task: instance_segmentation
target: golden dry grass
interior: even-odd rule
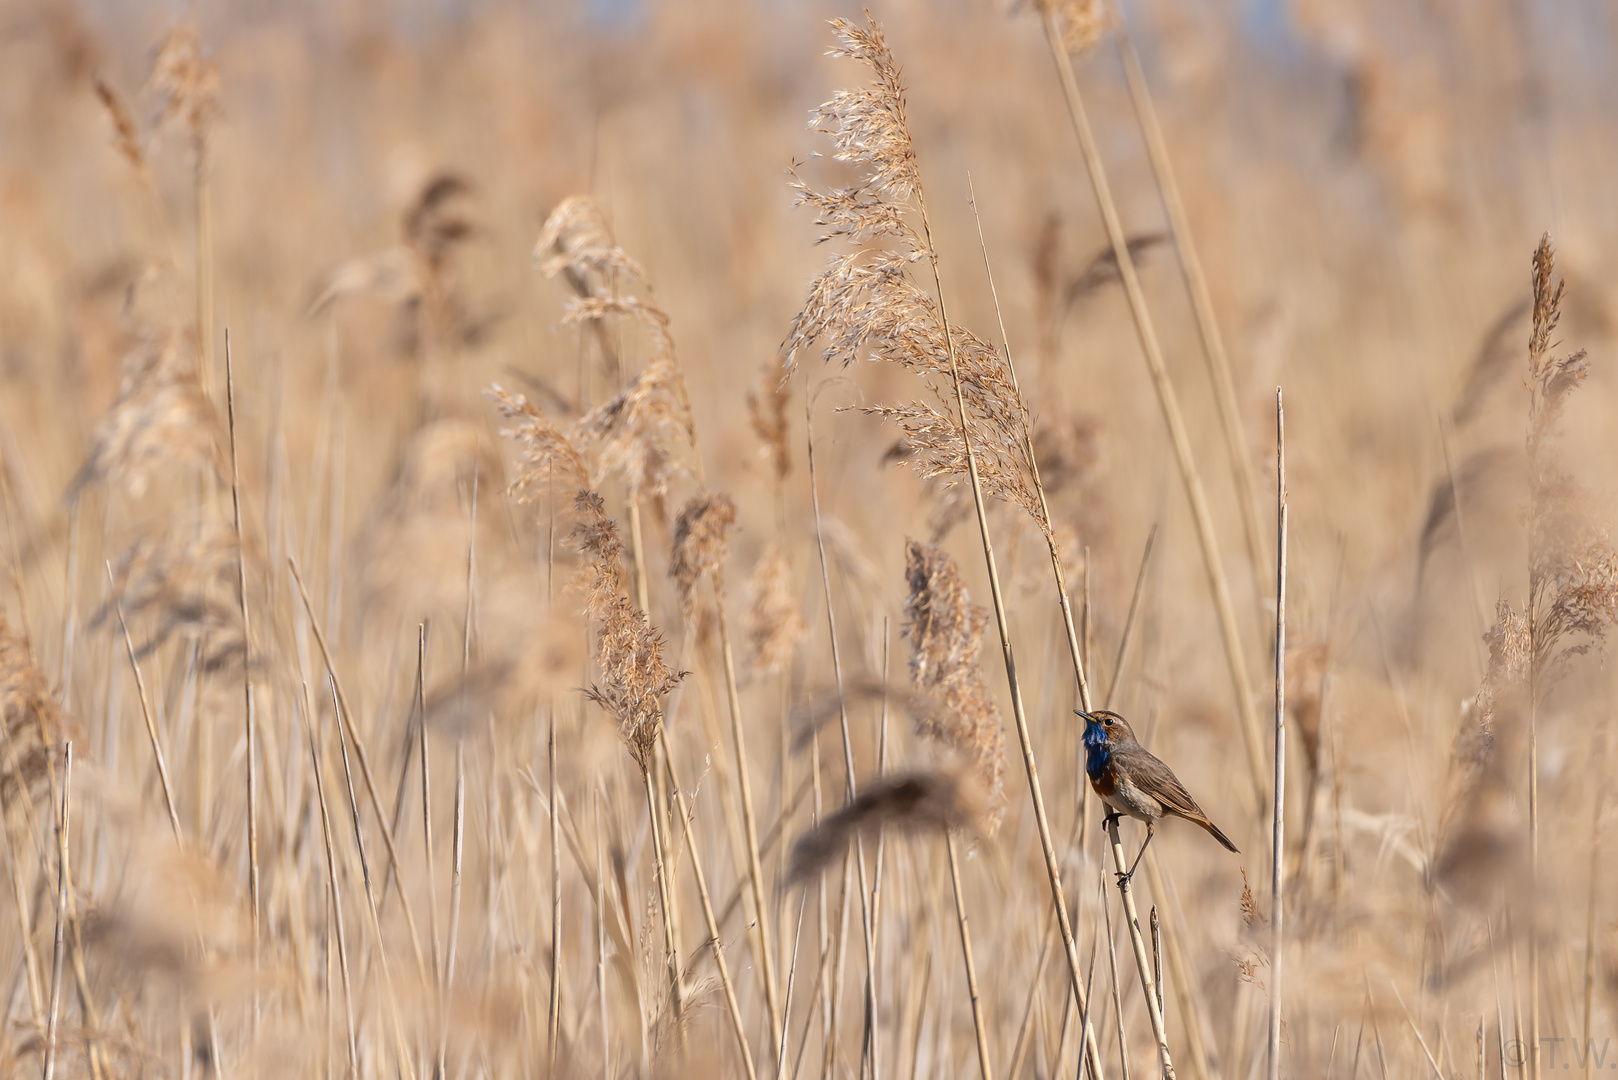
[[[978,459],[1020,685],[1106,1074],[1152,1074],[1157,1052],[1082,769],[1075,683],[1047,542],[1066,575],[1090,683],[1169,764],[1245,854],[1169,824],[1132,888],[1162,919],[1167,1039],[1180,1077],[1251,1077],[1265,1066],[1269,954],[1269,843],[1193,518],[1034,5],[882,4],[878,39],[852,8],[731,1],[614,5],[201,6],[198,25],[161,6],[0,0],[0,798],[5,813],[0,1073],[69,1076],[851,1076],[1076,1074],[1083,1044],[1022,769],[994,618],[968,486],[961,411]],[[1274,484],[1274,386],[1288,400],[1290,761],[1283,1076],[1514,1076],[1577,1070],[1573,1039],[1618,1062],[1618,916],[1607,826],[1614,688],[1599,645],[1616,612],[1612,546],[1618,222],[1608,190],[1618,162],[1618,26],[1600,3],[1186,5],[1061,3],[1053,25],[1069,49],[1207,494],[1252,685],[1267,685],[1275,570],[1238,497],[1200,336],[1116,47],[1125,28],[1140,51],[1233,369],[1238,444],[1261,487]],[[952,829],[979,997],[969,999],[944,831]],[[224,331],[229,328],[242,530],[234,530]],[[249,895],[248,758],[253,761],[259,924]]]

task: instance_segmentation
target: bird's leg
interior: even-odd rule
[[[1104,832],[1108,826],[1120,821],[1123,819],[1123,814],[1109,806],[1108,811],[1104,816],[1101,824]]]
[[[1144,854],[1146,849],[1155,834],[1153,823],[1147,822],[1147,835],[1139,852],[1128,871],[1117,871],[1118,884],[1121,888],[1130,881]]]

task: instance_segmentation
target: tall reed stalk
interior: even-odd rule
[[[1261,808],[1268,800],[1268,783],[1262,761],[1261,740],[1252,684],[1210,508],[1175,390],[1171,381],[1122,226],[1051,0],[1040,0],[1044,27],[1072,122],[1084,158],[1099,211],[1113,251],[1147,367],[1169,433],[1180,475],[1190,504],[1204,561],[1205,572],[1214,601],[1252,777],[1255,805]]]
[[[1028,727],[999,570],[984,504],[985,486],[1042,520],[1027,454],[1027,410],[1002,360],[982,341],[950,323],[932,230],[906,117],[897,66],[874,19],[863,27],[838,19],[833,24],[842,44],[833,54],[860,60],[877,76],[870,89],[842,91],[819,110],[819,120],[838,146],[837,157],[866,169],[862,187],[823,194],[796,180],[800,201],[815,207],[828,234],[858,243],[872,236],[894,236],[905,250],[899,254],[856,251],[838,256],[814,283],[783,348],[789,362],[812,341],[825,339],[825,356],[851,362],[868,346],[922,375],[941,375],[950,386],[937,394],[954,418],[925,403],[871,408],[903,428],[916,454],[912,463],[924,474],[970,483],[1016,725],[1058,924],[1066,946],[1072,990],[1084,1017],[1089,1014],[1077,950],[1066,909],[1061,876]],[[982,475],[979,427],[998,430],[992,474]],[[904,269],[913,260],[927,262],[932,274],[931,295],[908,282]],[[1086,1053],[1095,1076],[1102,1073],[1093,1031],[1086,1024]],[[921,228],[908,225],[906,212],[913,208]],[[969,348],[970,381],[959,352]]]
[[[258,965],[261,915],[260,903],[259,854],[257,819],[257,777],[255,762],[257,742],[255,701],[252,674],[252,636],[249,615],[248,587],[242,523],[239,462],[237,450],[235,396],[229,332],[227,327],[225,337],[226,393],[232,476],[232,507],[237,556],[239,599],[243,637],[243,680],[245,731],[244,763],[247,810],[246,834],[249,872],[249,902],[252,926],[254,967]]]
[[[1274,773],[1272,818],[1271,930],[1268,1047],[1268,1080],[1280,1080],[1283,986],[1285,835],[1286,701],[1286,608],[1288,517],[1285,459],[1285,435],[1282,391],[1278,386],[1276,395],[1277,467],[1277,560],[1274,671]]]
[[[1259,570],[1268,563],[1257,503],[1258,486],[1241,419],[1229,358],[1212,301],[1211,293],[1150,89],[1126,21],[1116,0],[1112,0],[1113,24],[1133,107],[1167,216],[1210,377],[1231,475],[1234,483],[1260,607],[1265,599],[1259,581]]]

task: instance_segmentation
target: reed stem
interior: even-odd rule
[[[692,810],[674,772],[673,759],[668,746],[666,729],[660,729],[659,736],[663,746],[670,784],[692,868],[693,875],[709,936],[708,942],[718,969],[727,1009],[743,1060],[748,1080],[756,1080],[756,1069],[730,970],[724,954],[721,935],[691,822]]]
[[[252,667],[252,640],[242,521],[232,358],[228,327],[225,332],[226,395],[231,458],[233,519],[237,552],[238,584],[243,636],[243,673],[245,720],[245,740],[244,761],[247,808],[247,836],[253,963],[256,971],[259,961],[261,913],[258,830],[257,826],[256,717]]]
[[[1024,705],[997,562],[987,520],[981,479],[966,411],[958,361],[924,196],[918,183],[916,198],[922,221],[923,237],[938,304],[941,328],[946,345],[982,549],[984,553],[1003,661],[1005,666],[1015,722],[1057,918],[1068,956],[1071,986],[1082,1015],[1088,1018],[1088,1004],[1061,880],[1061,872],[1046,811]],[[1088,701],[1088,687],[1076,642],[1071,609],[1053,536],[1047,532],[1063,611],[1082,694]],[[1101,1080],[1102,1068],[1092,1029],[1085,1023],[1085,1050],[1094,1078]]]
[[[1283,983],[1285,835],[1284,803],[1285,799],[1286,702],[1285,697],[1287,547],[1288,531],[1288,513],[1285,471],[1284,414],[1282,391],[1278,386],[1276,394],[1277,447],[1277,558],[1275,650],[1274,773],[1272,825],[1271,972],[1269,1002],[1268,1080],[1279,1080],[1280,1070]]]
[[[1144,297],[1069,58],[1064,49],[1052,4],[1041,3],[1045,30],[1072,121],[1090,177],[1099,210],[1114,253],[1144,357],[1171,440],[1177,464],[1191,508],[1204,561],[1205,572],[1213,596],[1251,772],[1256,806],[1263,807],[1269,799],[1252,685],[1210,509],[1178,401]]]
[[[1230,363],[1212,301],[1211,295],[1149,86],[1122,12],[1113,0],[1117,43],[1133,105],[1165,209],[1208,368],[1231,474],[1235,485],[1260,607],[1266,598],[1259,589],[1258,569],[1268,564],[1257,506],[1257,481],[1241,423]]]
[[[982,1080],[994,1080],[988,1047],[987,1035],[971,941],[968,918],[965,908],[958,862],[957,844],[954,830],[946,830],[946,843],[958,930],[962,947],[979,1064]]]

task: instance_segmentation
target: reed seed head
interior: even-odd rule
[[[959,829],[975,831],[983,821],[986,809],[983,794],[971,774],[947,770],[908,772],[881,777],[871,783],[853,800],[796,841],[790,858],[789,883],[802,883],[831,866],[847,849],[856,835],[869,835],[882,828],[911,832]]]
[[[117,400],[95,428],[89,454],[68,492],[73,497],[89,484],[105,482],[123,485],[132,498],[144,495],[154,472],[166,472],[186,464],[207,467],[219,475],[222,426],[215,408],[198,383],[195,366],[182,344],[182,334],[173,331],[149,335],[124,359],[124,375]]]
[[[1108,28],[1109,20],[1103,3],[1099,0],[1039,0],[1042,4],[1048,6],[1056,16],[1064,48],[1071,55],[1081,55],[1090,51],[1100,40]]]
[[[727,494],[710,492],[694,496],[682,509],[675,522],[669,573],[676,583],[685,617],[690,620],[696,608],[696,588],[703,575],[722,571],[730,534],[736,525],[736,505]]]
[[[46,775],[50,756],[63,731],[62,717],[43,673],[35,666],[28,642],[10,626],[0,613],[0,720],[4,725],[6,736],[4,751],[0,756],[0,785],[4,786],[7,806],[11,806],[13,797],[20,793],[31,793],[37,798]]]
[[[557,205],[547,219],[533,250],[533,258],[547,278],[566,272],[577,274],[591,272],[605,278],[620,274],[644,283],[648,280],[644,268],[621,249],[613,238],[605,217],[591,197],[574,195],[567,198]]]
[[[592,491],[580,491],[574,502],[580,520],[569,539],[585,557],[590,575],[587,612],[599,623],[596,658],[602,680],[586,689],[586,697],[601,706],[614,721],[641,771],[648,769],[663,719],[662,699],[678,685],[686,673],[670,671],[662,656],[662,639],[650,626],[647,617],[626,595],[626,577],[622,564],[623,543],[616,523],[606,515],[602,496]]]
[[[513,394],[494,383],[485,393],[512,425],[501,430],[501,434],[514,440],[521,450],[518,469],[508,490],[520,501],[530,501],[541,491],[556,487],[586,489],[591,487],[586,462],[573,441],[565,434],[538,408],[520,394]]]
[[[178,124],[184,126],[199,145],[206,140],[209,128],[218,111],[219,69],[215,62],[203,57],[198,29],[194,22],[186,21],[175,26],[160,49],[149,81],[149,88],[164,100],[157,127]]]
[[[807,635],[807,623],[798,602],[793,583],[790,564],[780,543],[773,540],[766,548],[754,569],[749,585],[751,600],[748,610],[746,627],[749,645],[749,668],[761,674],[789,670],[795,650]]]
[[[972,604],[956,564],[940,547],[909,541],[906,548],[907,594],[904,632],[911,642],[910,674],[913,686],[926,693],[911,700],[912,719],[919,734],[971,763],[989,801],[984,827],[991,836],[1003,815],[1004,738],[998,712],[983,685],[980,665],[981,637],[991,618],[985,609]]]

